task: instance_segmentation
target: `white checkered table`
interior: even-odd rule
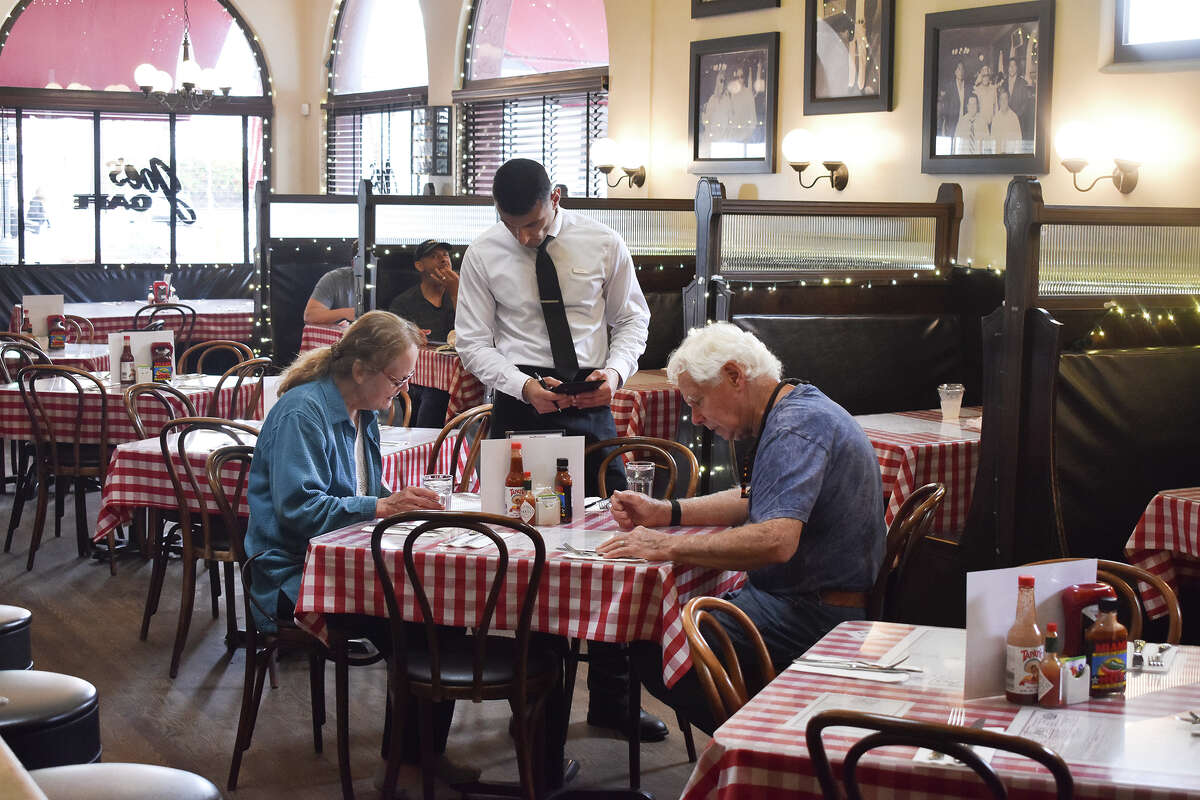
[[[192,308],[197,312],[192,341],[197,342],[220,339],[248,342],[252,338],[254,306],[253,299],[197,299],[172,301]],[[107,343],[109,333],[132,329],[136,311],[149,303],[139,301],[117,301],[109,302],[64,303],[64,313],[89,319],[95,330],[95,342]],[[161,314],[159,318],[164,319],[167,328],[178,331],[180,315],[173,311]]]
[[[670,686],[690,668],[691,660],[681,622],[682,604],[695,595],[719,595],[740,586],[745,574],[662,562],[637,563],[571,560],[556,548],[564,541],[590,549],[618,530],[610,512],[590,513],[571,525],[540,528],[548,553],[532,622],[533,630],[565,637],[611,642],[654,641],[664,648],[663,680]],[[297,624],[321,637],[325,632],[324,614],[388,615],[370,551],[371,525],[355,525],[311,539],[306,557],[296,615]],[[487,587],[481,577],[484,565],[493,563],[499,554],[493,544],[479,550],[455,550],[438,547],[437,536],[431,535],[416,543],[416,567],[425,573],[426,582],[439,588],[430,598],[438,624],[471,627],[486,598]],[[532,561],[532,548],[512,544],[508,571],[516,580],[505,581],[496,611],[496,627],[509,630],[515,625],[519,589]],[[396,581],[404,619],[417,620],[415,598],[407,581]],[[389,537],[386,546],[394,575],[403,575],[402,536]],[[450,503],[453,511],[473,502],[456,494]],[[685,535],[720,529],[681,527],[676,531]]]
[[[1015,718],[1022,707],[1006,702],[1003,695],[962,702],[965,631],[877,622],[842,622],[808,651],[816,655],[877,661],[915,634],[932,634],[927,640],[947,645],[943,655],[922,658],[911,644],[914,657],[905,662],[926,668],[901,683],[881,683],[787,669],[720,727],[698,761],[683,794],[683,800],[786,800],[823,797],[804,740],[809,706],[858,710],[901,708],[895,715],[924,722],[945,723],[952,707],[965,706],[965,719],[1005,728],[1010,733],[1035,736]],[[1125,696],[1098,699],[1043,713],[1060,715],[1064,730],[1086,731],[1088,722],[1111,723],[1116,715],[1124,724],[1123,733],[1101,742],[1085,741],[1076,736],[1060,751],[1074,778],[1076,799],[1180,798],[1200,793],[1200,760],[1193,757],[1198,740],[1191,736],[1192,758],[1171,755],[1187,750],[1189,731],[1174,715],[1200,705],[1200,648],[1183,646],[1168,673],[1131,673]],[[987,796],[984,786],[967,767],[914,762],[913,747],[890,747],[872,751],[860,764],[858,775],[865,796],[928,800]],[[1039,764],[1018,756],[996,751],[990,762],[1015,798],[1055,798],[1053,778]],[[828,727],[822,737],[836,777],[849,748],[867,732]],[[948,677],[958,674],[957,687]]]
[[[611,406],[618,436],[647,436],[675,440],[682,401],[682,394],[667,381],[665,370],[647,370],[637,372],[614,395]]]
[[[299,351],[302,354],[323,347],[327,347],[339,341],[345,332],[345,326],[331,325],[304,324]]]
[[[917,488],[931,482],[940,482],[946,486],[946,496],[934,522],[933,533],[955,533],[964,529],[979,461],[980,430],[982,411],[977,407],[962,408],[959,421],[943,423],[940,410],[917,411],[855,416],[856,420],[864,430],[873,446],[880,466],[886,508],[885,521],[890,524],[906,498]]]
[[[108,371],[110,367],[110,350],[107,344],[85,342],[81,343],[71,342],[66,344],[64,348],[52,350],[43,345],[43,349],[54,365],[67,366],[88,371]],[[10,364],[10,369],[17,365]]]
[[[1129,563],[1148,570],[1165,581],[1179,594],[1181,578],[1193,582],[1200,581],[1200,487],[1163,490],[1151,500],[1125,546],[1125,553]],[[1167,614],[1166,605],[1161,595],[1147,584],[1141,583],[1141,592],[1145,611],[1153,619]]]
[[[178,506],[171,481],[165,469],[159,437],[121,444],[114,451],[104,483],[94,540],[102,541],[120,525],[129,523],[138,508],[172,509]],[[420,483],[420,476],[424,474],[439,429],[385,427],[381,428],[382,481],[387,488],[394,490]],[[201,432],[189,437],[188,457],[201,485],[205,507],[215,513],[217,507],[207,485],[202,482],[207,457],[212,450],[233,442],[223,435]],[[451,435],[444,443],[439,454],[437,470],[448,473],[454,439]],[[232,493],[236,487],[237,469],[231,464],[227,469],[227,489]],[[243,495],[238,513],[246,517],[249,512]],[[189,500],[195,500],[185,479],[183,487]],[[260,422],[242,420],[257,427]],[[191,510],[199,511],[198,505]]]

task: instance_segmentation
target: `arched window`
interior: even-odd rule
[[[224,0],[21,0],[0,29],[0,263],[125,265],[132,264],[245,264],[251,260],[253,187],[268,174],[267,121],[272,109],[265,63],[249,29]],[[192,69],[197,91],[186,98],[173,91],[187,80]],[[139,78],[147,82],[147,91],[138,90]]]
[[[478,0],[470,18],[464,72],[467,79],[453,97],[460,108],[460,191],[467,194],[489,194],[495,169],[508,158],[525,157],[543,162],[553,182],[565,185],[572,196],[603,196],[605,185],[590,164],[590,142],[605,135],[607,120],[608,37],[603,0]]]
[[[360,178],[371,179],[374,191],[384,194],[415,194],[426,175],[449,174],[449,156],[443,157],[444,171],[437,172],[431,135],[437,132],[433,120],[438,113],[426,108],[428,76],[424,22],[419,0],[342,0],[331,43],[326,108],[327,154],[326,191],[335,194],[356,194]],[[448,145],[449,116],[447,111],[444,122],[445,141]]]

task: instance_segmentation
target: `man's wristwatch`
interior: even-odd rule
[[[671,498],[669,501],[671,508],[669,525],[673,527],[681,525],[681,506],[677,499]]]

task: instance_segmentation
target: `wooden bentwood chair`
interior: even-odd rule
[[[23,367],[35,364],[49,364],[53,363],[34,338],[17,333],[0,333],[0,382],[7,384],[15,381],[16,373]],[[15,440],[9,440],[9,461],[13,469],[13,481],[18,490],[22,485],[32,453],[31,443]],[[0,494],[6,493],[8,480],[7,469],[0,451]],[[8,536],[10,542],[16,523],[10,525]],[[8,551],[7,543],[4,551]]]
[[[197,343],[183,351],[177,359],[177,371],[180,375],[193,373],[207,374],[204,367],[210,357],[215,357],[218,362],[236,365],[255,358],[252,350],[244,343],[232,340],[217,340]],[[217,375],[224,371],[219,366]],[[189,370],[189,364],[194,368]]]
[[[179,321],[178,328],[172,328],[176,331],[175,342],[176,346],[194,341],[194,332],[197,316],[195,309],[188,305],[176,303],[164,303],[160,304],[150,304],[140,307],[135,313],[133,324],[133,330],[150,330],[152,326],[160,322],[163,326],[155,329],[162,329],[172,322],[171,317],[178,313]]]
[[[412,404],[411,399],[407,391],[402,389],[397,394],[388,410],[386,420],[382,423],[388,426],[408,427],[410,423],[412,414]]]
[[[993,797],[1004,799],[1008,794],[996,771],[973,750],[972,746],[989,747],[1023,756],[1041,764],[1053,775],[1059,800],[1070,800],[1073,796],[1073,779],[1067,765],[1058,753],[1031,739],[958,725],[930,723],[895,717],[845,710],[827,710],[814,715],[807,724],[806,740],[813,767],[826,800],[861,800],[862,796],[857,777],[859,762],[863,755],[875,748],[895,745],[927,748],[959,760],[975,772]],[[835,779],[822,738],[822,730],[829,727],[848,727],[874,731],[852,745],[845,756],[843,767],[844,791]]]
[[[1140,567],[1105,559],[1097,559],[1097,581],[1108,585],[1113,588],[1125,611],[1118,616],[1126,621],[1129,641],[1142,638],[1145,614],[1140,597],[1139,582],[1152,586],[1164,600],[1168,616],[1168,629],[1165,639],[1169,644],[1179,644],[1182,631],[1182,615],[1180,603],[1174,590],[1162,579]],[[1035,565],[1080,560],[1076,558],[1061,558],[1035,562],[1028,565]]]
[[[445,424],[435,440],[426,468],[426,474],[439,473],[438,458],[443,444],[448,436],[455,433],[455,439],[448,471],[451,476],[459,475],[458,481],[453,484],[453,492],[468,492],[477,466],[481,440],[487,437],[493,404],[483,404],[461,412]],[[466,451],[465,461],[459,474],[459,464],[464,447]]]
[[[453,699],[485,700],[508,699],[513,711],[515,742],[522,797],[531,800],[543,796],[543,749],[545,704],[559,679],[560,661],[551,647],[531,646],[531,623],[545,561],[545,544],[537,530],[517,520],[499,515],[479,513],[411,511],[390,517],[376,525],[371,538],[372,557],[387,605],[392,643],[389,671],[389,698],[391,706],[390,749],[381,797],[393,797],[401,753],[403,709],[411,696],[416,698],[420,710],[422,770],[425,798],[432,798],[435,758],[433,750],[432,703]],[[476,568],[485,574],[490,571],[486,601],[476,619],[467,621],[473,632],[468,636],[437,625],[413,548],[423,534],[449,527],[466,528],[487,536],[498,550],[497,556],[479,560]],[[519,584],[515,636],[489,636],[504,583],[509,577],[509,546],[492,528],[513,530],[527,540],[534,552],[533,562]],[[410,521],[419,525],[405,536],[403,564],[423,623],[404,623],[397,594],[393,560],[385,555],[381,538],[391,526]],[[343,717],[342,694],[339,688],[339,721]],[[423,636],[415,633],[423,625]]]
[[[236,364],[225,371],[219,378],[210,398],[205,412],[207,416],[230,419],[251,419],[256,415],[261,403],[263,388],[262,378],[269,374],[274,374],[278,368],[270,358],[262,357],[252,359]],[[224,414],[220,414],[223,392],[232,386],[228,408]],[[242,396],[242,387],[248,381],[254,387],[244,399]]]
[[[716,722],[721,724],[740,709],[755,694],[776,677],[776,673],[762,637],[754,623],[741,609],[724,599],[713,597],[694,597],[684,605],[682,623],[692,657],[692,663]],[[759,681],[752,692],[748,689],[737,653],[727,632],[711,611],[719,611],[738,624],[753,643],[756,656]],[[722,652],[718,655],[708,643],[703,631],[706,626],[711,631]]]
[[[885,547],[885,554],[875,583],[869,595],[867,609],[867,619],[880,620],[884,618],[887,597],[900,587],[907,566],[921,542],[929,533],[946,493],[944,485],[940,483],[931,483],[919,487],[909,495],[901,506],[888,529]]]

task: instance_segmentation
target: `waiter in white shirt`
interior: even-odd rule
[[[569,435],[584,435],[589,443],[617,436],[610,406],[614,393],[634,372],[647,343],[649,311],[625,243],[612,228],[559,207],[559,190],[552,190],[543,165],[527,159],[511,159],[496,171],[492,193],[501,220],[473,241],[463,258],[456,323],[458,352],[465,368],[496,391],[490,436],[502,439],[506,431],[562,429]],[[574,395],[557,394],[547,389],[565,381],[602,380],[597,390]],[[626,486],[621,459],[612,459],[605,481],[610,490]],[[587,494],[596,495],[600,453],[588,461],[584,476]]]
[[[501,439],[507,431],[560,429],[593,442],[617,436],[610,406],[615,391],[636,371],[638,358],[645,350],[650,315],[627,246],[612,228],[559,207],[560,195],[540,163],[526,159],[510,159],[496,171],[492,192],[500,220],[471,243],[463,258],[456,318],[457,348],[464,367],[496,391],[489,435]],[[625,731],[628,663],[617,646],[589,643],[589,724]],[[664,723],[643,711],[639,732],[642,741],[659,741],[668,735]],[[557,394],[545,387],[578,380],[603,380],[597,389],[576,395]],[[597,475],[602,453],[587,459],[584,478],[587,495],[599,494]],[[627,486],[621,458],[615,458],[605,474],[610,491]]]

